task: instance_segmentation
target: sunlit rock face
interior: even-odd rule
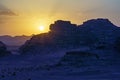
[[[11,52],[7,51],[6,45],[0,41],[0,56],[10,55],[10,53]]]
[[[113,46],[114,43],[117,37],[119,37],[120,29],[120,28],[111,23],[108,19],[93,19],[85,22],[81,25],[77,26],[76,24],[73,24],[69,21],[65,21],[59,20],[54,22],[54,24],[51,24],[50,27],[50,31],[47,33],[45,33],[33,36],[30,40],[28,40],[22,47],[21,45],[20,52],[23,53],[42,53],[44,51],[52,51],[60,49],[60,50],[65,49],[69,49],[78,48],[83,46],[98,47],[102,45],[104,47],[108,47]]]

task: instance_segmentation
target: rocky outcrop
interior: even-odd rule
[[[7,50],[6,45],[0,41],[0,56],[4,56],[12,54],[8,51]]]
[[[58,66],[75,66],[73,67],[77,66],[76,67],[89,65],[93,65],[97,63],[99,61],[100,57],[99,55],[89,52],[81,51],[69,51],[71,52],[66,52],[66,53],[58,63],[58,64],[55,65]]]
[[[78,27],[81,28],[83,30],[90,32],[93,34],[94,34],[94,36],[98,39],[100,43],[103,43],[106,44],[104,43],[109,44],[114,44],[115,41],[117,37],[120,37],[119,33],[120,35],[120,28],[116,26],[107,19],[91,19],[93,20],[89,20],[85,22],[81,25]]]
[[[88,46],[96,48],[101,48],[102,50],[102,48],[111,47],[114,45],[116,38],[118,38],[120,33],[120,28],[111,23],[108,19],[93,19],[85,22],[81,25],[77,26],[78,25],[73,24],[69,21],[65,21],[59,20],[54,22],[56,23],[50,25],[50,31],[47,33],[45,33],[33,36],[30,40],[29,40],[20,48],[20,52],[24,54],[27,53],[42,53],[44,51],[50,51],[60,49],[60,50],[65,49],[78,48],[84,45],[84,46]]]
[[[20,52],[23,53],[42,53],[44,51],[52,51],[60,49],[60,50],[65,49],[66,49],[78,46],[80,45],[80,40],[78,40],[83,38],[78,38],[81,36],[77,35],[76,35],[79,31],[76,25],[71,23],[72,22],[59,20],[57,21],[53,24],[50,25],[50,32],[37,35],[34,36],[29,40],[20,48]]]

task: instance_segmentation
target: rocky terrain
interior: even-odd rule
[[[113,49],[115,45],[116,40],[120,37],[120,28],[116,26],[107,19],[93,19],[85,22],[81,25],[72,24],[70,21],[65,21],[59,20],[54,22],[56,23],[50,25],[50,32],[37,35],[34,36],[23,45],[20,49],[21,53],[25,54],[26,53],[43,53],[41,52],[46,50],[45,49],[51,50],[55,50],[60,49],[60,50],[65,49],[69,49],[78,48],[82,46],[87,46],[91,48],[104,48],[111,48]]]
[[[41,34],[35,35],[23,45],[20,47],[19,51],[19,55],[14,55],[3,57],[0,58],[0,80],[41,80],[39,79],[46,80],[97,80],[104,80],[102,79],[109,80],[119,80],[120,78],[120,68],[119,70],[120,64],[120,28],[116,26],[107,19],[93,19],[85,22],[81,25],[72,24],[70,21],[65,21],[59,20],[54,23],[50,25],[50,32]],[[0,43],[0,49],[6,50],[6,49],[5,45],[1,42]]]
[[[10,55],[10,51],[7,51],[6,45],[0,41],[0,55],[1,57],[4,56]]]

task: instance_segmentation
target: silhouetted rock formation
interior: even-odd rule
[[[76,32],[80,32],[79,31],[76,25],[75,24],[71,24],[69,21],[65,21],[59,20],[57,21],[53,24],[50,25],[50,31],[49,33],[45,33],[33,36],[31,39],[32,40],[27,41],[20,49],[22,53],[27,53],[25,52],[30,53],[28,52],[33,53],[42,53],[42,51],[50,51],[54,50],[53,51],[58,49],[67,48],[75,47],[80,45],[79,39],[82,39],[78,37],[80,36],[76,34],[78,33]]]
[[[10,53],[11,52],[7,51],[6,45],[0,41],[0,56],[3,56],[10,55]]]
[[[69,21],[65,21],[59,20],[54,22],[56,23],[50,25],[50,32],[33,36],[33,37],[24,44],[20,49],[21,53],[42,53],[44,51],[52,51],[60,49],[60,50],[65,49],[79,48],[80,47],[84,45],[84,46],[88,46],[96,48],[100,48],[101,46],[105,48],[108,47],[113,46],[117,37],[119,37],[120,32],[120,28],[111,23],[108,19],[92,19],[94,20],[89,20],[85,22],[81,25],[78,26],[74,24],[70,24],[72,23]]]
[[[70,21],[66,21],[58,20],[59,21],[55,21],[55,23],[50,25],[50,31],[55,34],[64,35],[70,34],[74,33],[77,29],[77,25],[75,24],[71,24],[71,22]]]
[[[108,19],[91,19],[93,20],[89,20],[85,22],[81,25],[79,26],[82,30],[86,30],[87,33],[87,31],[92,33],[93,35],[94,33],[94,37],[96,37],[99,41],[100,43],[113,44],[114,44],[114,43],[116,39],[116,38],[120,36],[119,33],[120,35],[120,28],[111,23]]]

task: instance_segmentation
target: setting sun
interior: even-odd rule
[[[46,30],[45,29],[45,26],[39,26],[39,30],[42,31]]]

